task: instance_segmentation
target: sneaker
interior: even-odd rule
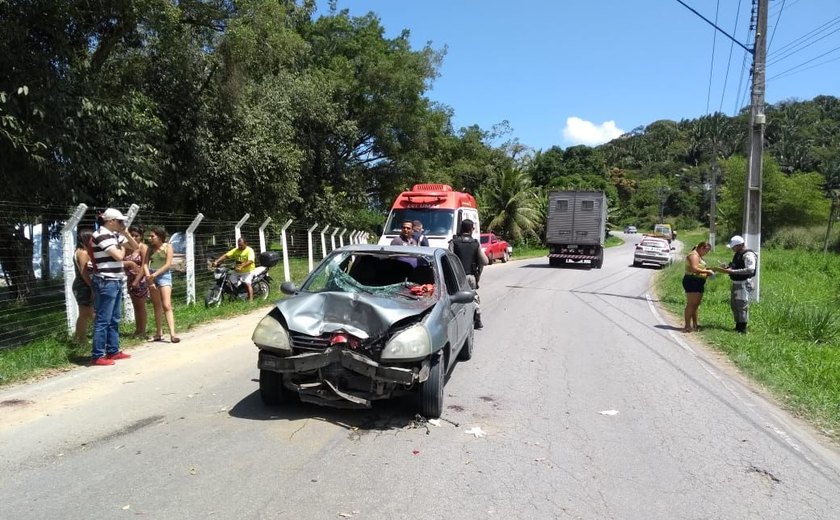
[[[114,354],[109,354],[105,356],[109,360],[115,360],[128,359],[132,356],[122,351],[118,351],[118,352]]]
[[[103,366],[114,365],[115,363],[113,360],[105,357],[100,357],[98,358],[92,358],[90,364],[92,366]]]

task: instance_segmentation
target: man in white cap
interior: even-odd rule
[[[726,246],[734,251],[733,260],[728,264],[714,270],[728,274],[732,280],[730,303],[733,314],[737,332],[745,334],[747,330],[749,299],[754,287],[752,280],[756,273],[757,261],[757,254],[753,251],[746,248],[744,238],[739,235],[734,235]]]
[[[91,278],[94,295],[95,316],[92,349],[91,365],[113,365],[115,360],[131,358],[119,349],[119,329],[122,307],[123,285],[125,278],[123,261],[125,254],[123,244],[127,242],[134,250],[138,249],[138,245],[127,231],[125,223],[127,219],[118,209],[109,208],[100,215],[101,226],[93,235],[89,249],[94,272]]]

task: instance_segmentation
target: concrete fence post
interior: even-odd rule
[[[321,234],[322,257],[322,258],[326,258],[327,254],[326,242],[325,235],[326,231],[330,228],[329,224],[322,229]]]
[[[336,249],[336,243],[335,236],[337,232],[338,232],[340,228],[336,227],[330,236],[331,238],[331,251]]]
[[[78,318],[78,307],[73,292],[72,288],[75,277],[75,267],[76,229],[77,226],[87,210],[88,206],[82,203],[78,205],[70,217],[65,223],[62,232],[62,262],[64,279],[65,295],[65,302],[68,330],[71,335],[74,333],[76,322]],[[80,266],[81,270],[86,266]]]
[[[266,246],[265,233],[265,229],[272,219],[269,216],[262,224],[259,228],[260,252],[265,252],[267,248]]]
[[[344,228],[339,235],[339,241],[340,247],[344,247],[344,239],[343,237],[347,230],[347,228]]]
[[[134,323],[135,321],[134,309],[132,300],[128,291],[128,278],[126,277],[123,282],[122,286],[124,310],[123,315],[123,321],[127,323]],[[139,206],[136,204],[132,204],[127,211],[125,224],[126,228],[130,227],[139,212]]]
[[[203,219],[204,215],[199,213],[187,229],[186,234],[186,248],[185,257],[186,279],[186,301],[187,305],[196,303],[195,278],[195,241],[194,234],[195,230]]]
[[[307,230],[308,244],[308,272],[312,272],[314,265],[313,237],[312,232],[318,227],[318,223],[316,223]]]
[[[281,229],[281,235],[282,251],[284,267],[284,273],[285,281],[291,281],[290,273],[289,256],[288,251],[286,230],[293,221],[293,219],[289,219],[283,226]]]
[[[240,237],[241,239],[241,228],[244,223],[250,218],[250,214],[246,213],[235,226],[235,241],[237,244]]]

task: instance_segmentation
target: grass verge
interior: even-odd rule
[[[733,332],[734,323],[729,304],[730,281],[727,276],[718,276],[708,281],[699,314],[701,329],[698,333],[702,340],[729,357],[742,372],[768,389],[792,412],[810,422],[836,441],[840,441],[840,309],[840,293],[837,282],[840,277],[840,256],[799,250],[764,249],[760,252],[761,273],[760,302],[750,305],[749,334],[743,335]],[[656,285],[661,302],[674,316],[675,323],[681,326],[685,297],[681,284],[685,264],[678,262],[661,273]],[[720,245],[705,258],[708,266],[730,261],[732,252]],[[702,231],[693,231],[680,236],[685,245],[683,253],[708,236]]]
[[[64,370],[75,366],[87,364],[90,358],[90,341],[84,345],[75,345],[62,326],[58,326],[61,331],[18,347],[0,350],[0,385],[10,384],[57,370]],[[205,308],[203,301],[204,292],[211,281],[206,277],[196,284],[197,300],[195,304],[189,306],[184,303],[185,288],[178,286],[178,277],[173,288],[173,309],[175,316],[176,329],[180,332],[187,331],[207,322],[247,313],[259,308],[268,308],[282,296],[278,288],[283,279],[282,265],[272,269],[271,274],[275,277],[270,296],[266,301],[255,302],[239,301],[224,301],[218,308]],[[290,277],[297,282],[301,282],[308,273],[308,263],[306,259],[290,258]],[[134,330],[134,324],[124,322],[121,327],[121,346],[128,350],[144,341],[129,336]],[[147,328],[150,333],[154,331],[154,318],[152,305],[148,303],[147,308],[149,322]]]

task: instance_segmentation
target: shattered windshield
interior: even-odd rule
[[[327,258],[313,273],[300,289],[310,292],[330,292],[363,293],[387,297],[403,297],[409,299],[436,297],[436,283],[437,275],[433,255],[418,255],[346,252],[339,252]]]

